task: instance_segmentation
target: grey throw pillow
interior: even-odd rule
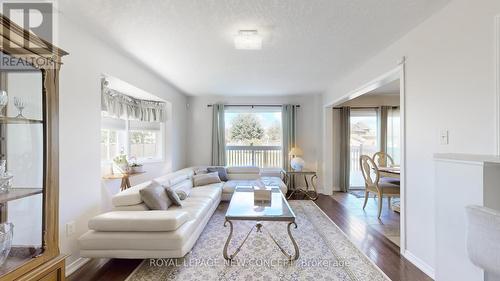
[[[193,186],[192,183],[185,183],[178,185],[173,187],[173,188],[181,200],[185,200],[189,195]]]
[[[198,175],[193,176],[193,184],[195,187],[198,186],[202,186],[216,183],[220,183],[221,181],[217,172],[214,172],[210,173]]]
[[[228,181],[228,177],[226,168],[224,167],[208,167],[207,169],[208,173],[210,173],[217,172],[219,177],[221,181]]]
[[[182,206],[181,200],[175,190],[174,191],[172,187],[166,187],[165,190],[167,194],[167,195],[174,205],[181,206]]]
[[[147,207],[151,210],[166,210],[172,203],[163,187],[156,183],[152,183],[147,187],[139,191],[141,197]]]

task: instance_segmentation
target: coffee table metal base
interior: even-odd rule
[[[223,257],[227,260],[233,260],[239,252],[252,232],[256,228],[256,233],[263,233],[263,225],[259,222],[253,226],[247,234],[245,238],[237,248],[233,254],[228,254],[228,247],[232,237],[233,233],[233,223],[229,220],[225,219],[224,226],[225,228],[229,223],[230,232],[225,244],[223,251]],[[292,224],[296,229],[298,225],[294,222],[289,222],[287,227],[287,231],[294,248],[294,253],[290,254],[280,245],[270,232],[266,230],[267,233],[278,247],[281,251],[288,259],[289,261],[293,261],[299,259],[299,249],[297,244],[295,240],[292,235],[291,230]]]

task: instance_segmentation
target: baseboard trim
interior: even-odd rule
[[[423,272],[433,279],[435,279],[435,272],[434,268],[407,250],[405,250],[403,254],[404,257],[418,268]]]
[[[75,272],[84,265],[92,259],[88,258],[83,258],[81,257],[79,258],[70,264],[66,265],[65,270],[65,275],[66,277],[70,275]]]

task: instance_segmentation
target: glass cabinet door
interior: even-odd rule
[[[40,70],[25,66],[4,68],[0,70],[0,224],[0,276],[13,270],[41,254],[44,249],[44,208],[43,204],[44,194],[45,154],[44,145],[46,141],[45,122],[45,100],[43,90],[43,75]]]

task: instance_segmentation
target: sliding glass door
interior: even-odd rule
[[[377,108],[361,108],[357,109],[353,108],[350,115],[350,188],[353,189],[364,188],[364,179],[360,167],[359,159],[361,155],[368,155],[371,157],[375,153],[380,150],[380,136]]]

